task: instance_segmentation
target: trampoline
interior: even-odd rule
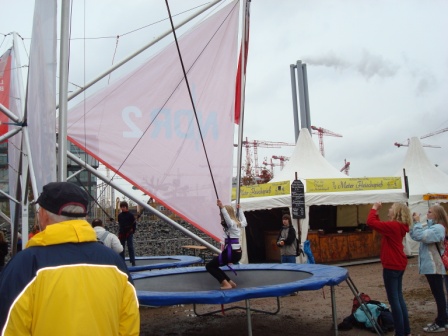
[[[203,261],[200,257],[179,255],[174,256],[144,256],[135,258],[135,262],[136,266],[132,266],[128,258],[126,258],[126,262],[129,272],[136,272],[148,270],[159,269],[171,268],[182,267],[188,266],[193,264],[202,263]]]
[[[254,298],[277,297],[278,308],[276,312],[269,314],[276,314],[280,309],[278,298],[298,291],[317,290],[325,286],[331,286],[331,300],[335,335],[337,335],[337,326],[336,305],[334,291],[334,286],[346,280],[354,295],[358,297],[357,289],[353,285],[346,269],[340,267],[317,264],[249,264],[247,265],[234,265],[233,269],[238,273],[236,277],[231,270],[224,267],[229,276],[236,281],[238,287],[230,290],[220,290],[217,281],[202,267],[193,267],[134,273],[132,275],[140,304],[151,306],[166,306],[184,304],[224,304],[245,300],[248,323],[249,336],[251,333],[251,321],[249,300]]]

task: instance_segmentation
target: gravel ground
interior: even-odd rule
[[[330,288],[325,286],[322,290],[299,292],[297,296],[281,297],[281,309],[279,313],[274,315],[253,312],[251,322],[253,336],[271,336],[275,334],[288,335],[333,335]],[[207,335],[248,335],[248,323],[245,310],[241,309],[235,309],[210,316],[198,316],[194,313],[192,304],[157,308],[141,307],[141,335],[203,336]],[[409,260],[403,283],[405,297],[410,315],[412,335],[427,335],[422,330],[423,326],[435,319],[436,307],[425,277],[418,274],[418,258],[414,257]],[[371,298],[388,304],[382,278],[382,270],[381,263],[373,263],[347,267],[350,277],[359,291],[368,294]],[[338,324],[351,313],[353,295],[346,282],[343,282],[335,288]],[[251,308],[272,311],[276,309],[276,298],[271,298],[250,300]],[[370,331],[355,328],[348,331],[339,331],[337,335],[373,335]],[[196,310],[199,314],[220,309],[220,305],[199,305]],[[224,306],[228,308],[234,306],[244,307],[244,301]],[[448,335],[448,331],[439,335]],[[394,335],[391,331],[385,335]]]

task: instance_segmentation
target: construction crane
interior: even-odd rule
[[[322,156],[326,156],[324,154],[324,150],[323,135],[325,135],[337,137],[342,137],[342,135],[336,133],[329,130],[325,129],[321,127],[311,126],[311,129],[316,131],[317,135],[318,133],[319,143],[319,148]]]
[[[344,172],[348,177],[349,174],[350,162],[347,162],[345,158],[344,160],[344,165],[340,170],[340,172]]]
[[[445,128],[440,130],[424,135],[419,138],[422,139],[430,137],[434,135],[435,135],[448,131],[448,128]]]
[[[263,165],[265,166],[269,166],[271,172],[273,178],[274,176],[274,167],[280,167],[280,170],[283,170],[285,162],[289,160],[289,157],[283,156],[279,156],[273,155],[270,160],[270,162],[267,162],[267,157],[264,158]],[[273,159],[277,159],[281,162],[279,163],[275,163],[274,164]]]
[[[292,143],[280,142],[276,142],[261,140],[254,140],[250,141],[246,136],[246,140],[243,140],[242,144],[246,150],[246,157],[245,172],[246,176],[251,176],[255,175],[255,176],[260,174],[259,170],[260,168],[258,165],[258,147],[267,148],[280,148],[283,146],[296,146]],[[253,149],[254,156],[253,165],[250,153],[251,146]],[[234,146],[237,147],[236,143]],[[254,170],[254,172],[251,171]]]
[[[271,157],[270,162],[267,162],[267,157],[265,157],[263,163],[264,166],[268,166],[270,167],[270,171],[273,178],[274,176],[274,166],[279,166],[279,164],[273,163],[272,159]]]
[[[283,170],[285,162],[289,160],[289,157],[283,156],[279,156],[273,155],[272,158],[273,159],[279,160],[280,162],[279,167],[280,165],[280,170]]]
[[[408,147],[410,142],[409,138],[408,140],[407,138],[407,143],[400,143],[396,142],[393,144],[399,148],[400,147]],[[439,146],[437,146],[425,144],[422,143],[422,147],[438,148],[442,148]]]

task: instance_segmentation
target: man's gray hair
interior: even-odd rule
[[[49,217],[52,221],[56,223],[66,221],[80,219],[85,219],[86,217],[82,215],[79,216],[81,217],[72,217],[60,215],[55,214],[49,211],[47,211],[47,213]],[[83,207],[76,205],[68,205],[64,207],[60,210],[68,213],[79,214],[83,214],[85,210],[84,209]]]

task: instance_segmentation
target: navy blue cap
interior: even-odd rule
[[[69,182],[51,182],[43,187],[43,191],[36,202],[43,208],[48,211],[55,214],[70,217],[85,217],[87,214],[87,210],[89,203],[88,195],[81,187]],[[69,213],[61,210],[65,207],[70,205],[81,206],[85,210],[81,213]]]

